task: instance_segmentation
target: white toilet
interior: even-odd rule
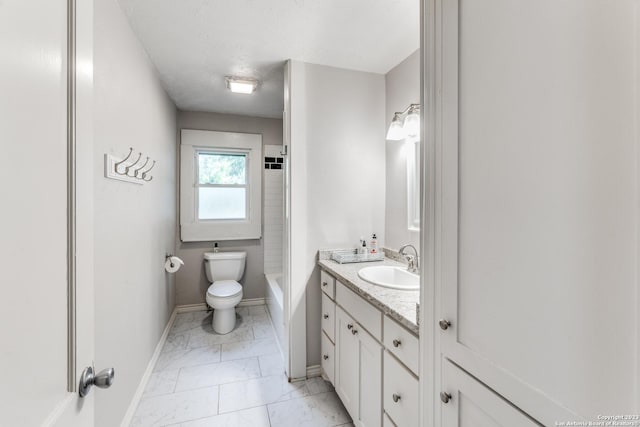
[[[205,269],[208,280],[212,283],[207,290],[206,299],[207,304],[214,310],[213,315],[212,326],[215,332],[219,334],[226,334],[230,332],[235,328],[236,318],[235,308],[242,299],[243,295],[242,286],[238,281],[242,278],[245,268],[246,256],[246,252],[208,252],[204,254]]]

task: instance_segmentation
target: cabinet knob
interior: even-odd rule
[[[442,318],[439,322],[439,325],[442,330],[446,330],[451,326],[451,322],[447,320],[443,319]]]
[[[393,401],[396,403],[401,400],[401,396],[397,394],[394,393],[392,396]]]
[[[401,345],[401,341],[397,339],[394,339],[393,342],[393,346],[397,348],[398,347]]]
[[[351,331],[353,335],[356,335],[358,332],[359,331],[355,329],[351,329],[353,330]]]
[[[326,360],[330,357],[329,356],[325,354],[324,356],[323,354],[323,359]]]
[[[323,317],[324,319],[328,319],[329,317],[329,315],[328,314],[324,314]]]
[[[452,396],[452,395],[446,392],[441,392],[440,394],[440,398],[442,402],[446,404],[447,403],[451,400]]]
[[[348,324],[347,327],[348,330],[351,330],[353,328],[353,324]]]
[[[326,282],[322,282],[322,286],[325,287],[329,284]]]

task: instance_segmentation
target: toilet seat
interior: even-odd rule
[[[210,285],[207,291],[207,295],[211,297],[220,298],[231,298],[236,296],[242,293],[242,286],[237,281],[233,280],[219,280]]]

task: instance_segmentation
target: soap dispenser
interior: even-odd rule
[[[372,238],[370,242],[370,253],[374,254],[378,253],[377,242],[377,237],[375,233],[373,233]]]

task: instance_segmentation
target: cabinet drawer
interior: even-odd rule
[[[331,341],[335,343],[335,304],[327,295],[323,293],[322,296],[322,320],[321,318],[322,329],[326,334]]]
[[[418,375],[419,357],[419,339],[414,335],[395,321],[385,315],[384,320],[384,346],[392,353],[415,374]]]
[[[356,294],[339,281],[336,281],[336,302],[341,306],[378,341],[382,341],[382,312],[367,302],[361,297]]]
[[[320,275],[321,283],[321,287],[322,291],[328,295],[331,299],[335,299],[335,278],[323,270],[321,270]]]
[[[407,369],[403,366],[387,351],[384,352],[384,384],[383,403],[385,411],[396,425],[404,427],[418,427],[419,423],[419,384],[417,378]]]
[[[325,374],[331,383],[334,384],[335,376],[335,346],[324,333],[322,333],[321,346],[321,366]]]

